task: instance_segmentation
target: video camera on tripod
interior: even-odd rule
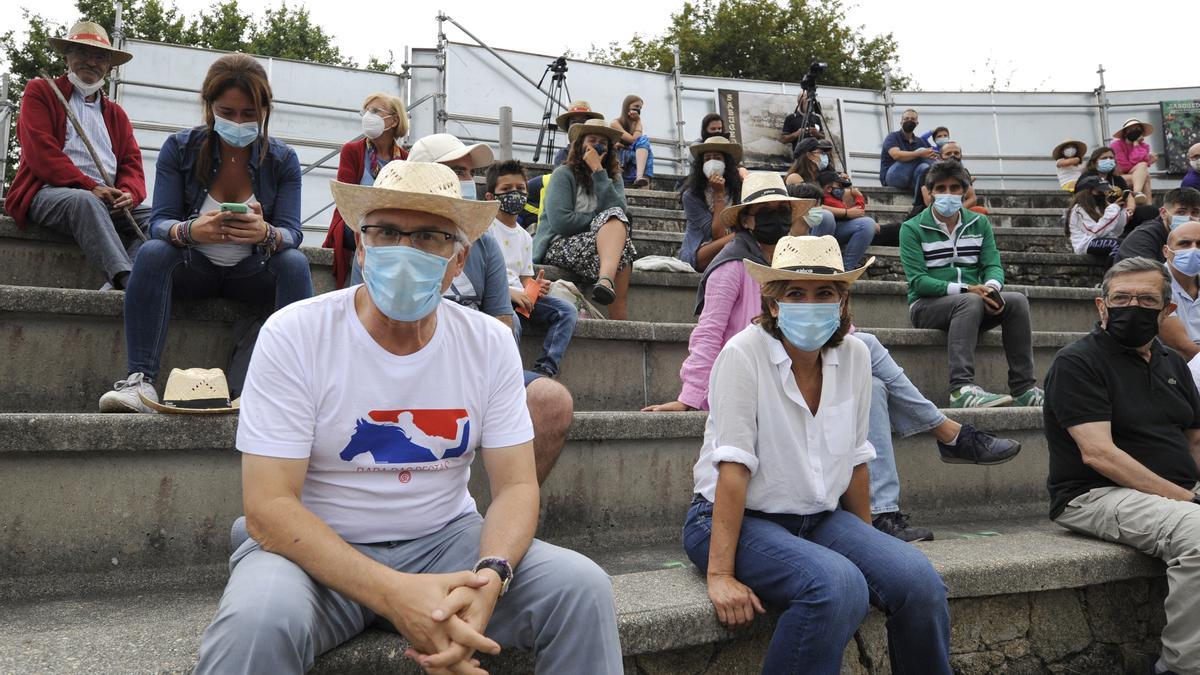
[[[533,162],[539,162],[544,141],[548,140],[547,149],[547,159],[552,162],[554,156],[556,135],[558,131],[557,123],[553,123],[556,101],[570,100],[570,93],[566,83],[566,75],[568,68],[566,56],[560,56],[546,66],[542,76],[537,85],[539,91],[547,75],[551,74],[551,84],[547,93],[543,112],[542,123],[533,156]],[[547,131],[549,135],[547,140]]]
[[[800,84],[802,89],[809,94],[810,101],[815,97],[815,93],[817,89],[817,79],[824,74],[828,68],[828,64],[824,62],[813,62],[808,71],[801,80]]]

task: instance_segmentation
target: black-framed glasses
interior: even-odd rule
[[[408,232],[386,225],[362,225],[361,231],[364,242],[368,245],[381,247],[398,246],[407,238],[413,247],[426,252],[440,254],[450,249],[456,238],[455,234],[434,230],[419,230]]]
[[[1109,295],[1106,299],[1106,304],[1112,307],[1127,307],[1135,303],[1140,307],[1154,309],[1160,309],[1163,307],[1161,295],[1153,294],[1130,294],[1117,292]]]

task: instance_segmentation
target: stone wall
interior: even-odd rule
[[[1166,592],[1165,578],[1140,579],[1076,589],[952,600],[951,662],[955,672],[964,675],[986,675],[1052,673],[1146,673],[1159,651],[1159,635],[1165,622],[1162,605]],[[734,675],[759,673],[770,636],[765,625],[741,639],[684,650],[643,655],[626,659],[626,673],[641,675]],[[890,675],[883,615],[872,610],[861,630],[862,647],[851,642],[844,658],[842,675]]]
[[[1104,269],[1099,265],[1086,264],[1087,261],[1071,262],[1006,262],[1004,264],[1006,279],[1009,283],[1034,286],[1075,287],[1092,288],[1101,281]],[[906,281],[903,267],[898,257],[884,256],[877,256],[874,265],[868,269],[865,278],[873,280],[888,281]],[[1073,258],[1077,256],[1070,255],[1062,258]]]

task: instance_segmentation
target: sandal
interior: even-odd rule
[[[636,189],[641,189],[649,187],[650,183],[649,179],[643,176],[635,180],[632,187]]]
[[[615,301],[616,297],[612,278],[605,276],[600,276],[591,290],[591,299],[601,305],[606,306],[611,304]],[[607,281],[607,286],[602,282]]]

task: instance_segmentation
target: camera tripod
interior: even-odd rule
[[[570,92],[566,82],[566,75],[568,68],[565,57],[559,57],[548,65],[537,85],[539,91],[548,74],[553,73],[543,110],[542,122],[538,138],[533,155],[533,162],[539,162],[544,141],[548,141],[546,145],[548,162],[553,162],[556,137],[558,130],[557,125],[554,121],[554,113],[557,107],[562,107],[560,101],[570,100]]]

